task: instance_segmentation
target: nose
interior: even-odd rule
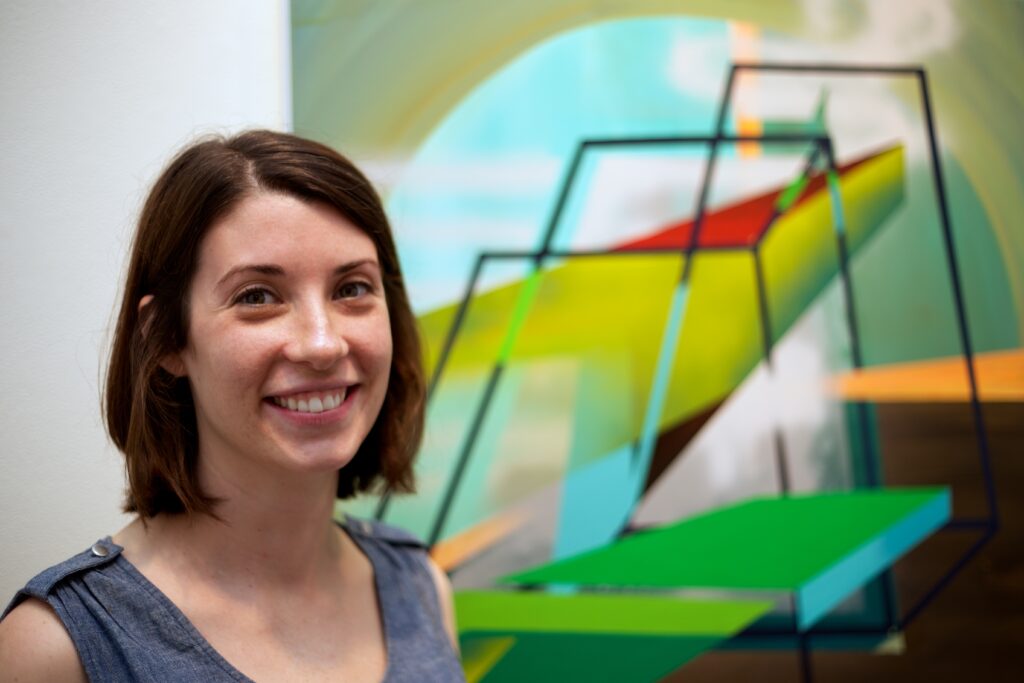
[[[294,312],[294,323],[285,354],[288,359],[295,363],[307,365],[318,371],[328,370],[349,353],[342,316],[325,304],[307,304]]]

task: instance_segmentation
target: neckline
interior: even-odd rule
[[[215,663],[234,679],[248,683],[257,683],[227,660],[202,634],[183,611],[157,586],[148,579],[123,553],[124,548],[113,541],[110,535],[100,541],[115,554],[114,562],[121,565],[157,602],[168,614],[182,630],[185,636]],[[380,572],[372,552],[368,549],[359,535],[349,528],[345,520],[334,521],[370,563],[373,576],[374,590],[380,618],[385,650],[385,668],[380,683],[387,683],[392,669],[392,656],[394,646],[390,624],[385,608]]]

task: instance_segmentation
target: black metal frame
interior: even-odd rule
[[[606,250],[558,250],[551,247],[582,162],[588,150],[610,147],[637,146],[685,145],[689,144],[708,145],[714,150],[719,142],[734,143],[755,142],[763,144],[782,144],[805,143],[813,146],[807,165],[812,166],[827,138],[818,135],[792,134],[761,136],[735,136],[722,134],[713,136],[681,136],[593,139],[585,140],[578,145],[560,191],[554,210],[547,224],[541,247],[535,251],[487,251],[479,254],[432,373],[427,390],[428,402],[435,392],[466,314],[486,261],[505,259],[532,259],[534,272],[540,271],[546,259],[597,256],[635,256],[647,254],[679,254],[679,248],[666,248],[610,252]],[[427,540],[433,546],[440,537],[491,401],[504,369],[500,362],[496,362],[488,377],[482,397],[476,408],[447,489]],[[709,161],[709,172],[705,179],[689,245],[681,251],[685,259],[680,281],[689,281],[695,251],[755,251],[767,233],[762,232],[753,246],[748,245],[698,249],[699,237],[703,222],[712,161]],[[385,492],[375,513],[377,520],[384,516],[390,503],[390,495]],[[762,317],[762,329],[767,323]],[[769,224],[778,217],[773,216]]]
[[[956,253],[927,76],[924,68],[919,66],[767,63],[753,64],[734,64],[730,69],[720,105],[715,130],[719,134],[724,131],[727,111],[732,98],[737,74],[742,71],[800,74],[828,74],[911,78],[916,80],[924,114],[930,164],[948,270],[950,276],[961,349],[966,362],[970,392],[970,401],[988,507],[987,519],[952,519],[941,531],[981,530],[982,535],[924,595],[902,615],[895,612],[891,595],[886,597],[890,623],[886,631],[904,631],[969,562],[996,534],[1000,525],[997,497],[991,465],[990,451],[978,389],[973,347],[966,314],[966,307]],[[810,642],[818,630],[812,629],[808,634],[800,636],[801,666],[805,681],[811,679]],[[829,170],[835,172],[835,160],[830,141],[826,148]],[[855,330],[856,310],[851,297],[846,308]],[[891,581],[883,579],[887,591],[891,590]],[[740,636],[757,635],[755,630],[749,630]],[[860,368],[859,349],[854,364]],[[865,411],[865,404],[858,403],[858,411]],[[877,474],[869,473],[869,479],[877,479]],[[840,241],[840,248],[845,252],[845,245]],[[843,282],[850,282],[846,274]]]
[[[933,182],[939,210],[940,224],[953,293],[961,348],[967,364],[971,406],[988,506],[986,519],[951,519],[940,531],[982,531],[982,535],[918,601],[901,615],[896,608],[888,569],[881,578],[888,621],[875,627],[812,628],[801,632],[795,624],[785,629],[751,627],[733,639],[733,643],[776,641],[795,645],[805,681],[812,678],[811,652],[814,642],[861,636],[883,638],[892,633],[905,630],[990,540],[999,529],[999,514],[987,436],[977,384],[974,356],[953,237],[926,74],[922,67],[763,63],[731,65],[720,102],[714,135],[595,139],[585,140],[577,146],[564,178],[539,249],[532,251],[493,251],[479,254],[429,380],[427,398],[433,397],[487,260],[532,259],[534,274],[543,268],[545,259],[680,253],[678,247],[611,252],[600,250],[555,250],[551,246],[586,151],[602,147],[677,144],[706,144],[709,154],[699,195],[689,245],[681,251],[685,259],[680,281],[688,282],[696,251],[751,251],[754,263],[765,360],[771,367],[772,331],[760,258],[760,245],[778,215],[773,215],[752,246],[711,248],[698,246],[719,145],[748,142],[773,144],[809,143],[812,147],[807,168],[815,167],[820,156],[825,156],[826,167],[821,173],[837,173],[831,138],[823,135],[803,134],[759,135],[728,135],[723,131],[738,72],[745,71],[909,77],[917,80],[924,112]],[[441,536],[485,416],[505,367],[495,362],[458,457],[427,542],[433,545]],[[846,235],[837,230],[836,241],[854,367],[863,367]],[[780,487],[784,494],[789,488],[782,435],[776,434],[776,458]],[[873,453],[865,456],[866,486],[875,488],[880,484]],[[868,433],[867,404],[859,401],[856,405],[865,449],[872,443]],[[374,515],[379,519],[385,515],[391,498],[386,491]]]

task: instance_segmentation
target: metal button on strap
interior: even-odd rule
[[[91,551],[92,554],[97,557],[106,557],[110,552],[108,548],[100,543],[97,543],[92,546]]]

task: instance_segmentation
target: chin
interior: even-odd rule
[[[276,447],[264,448],[261,460],[281,470],[304,474],[334,473],[348,465],[354,459],[358,447],[345,443],[335,442],[329,442],[298,444],[292,442],[278,443]]]
[[[355,452],[347,453],[340,455],[336,452],[331,453],[317,454],[305,454],[297,455],[296,459],[304,471],[311,472],[333,473],[346,467],[355,457]]]

